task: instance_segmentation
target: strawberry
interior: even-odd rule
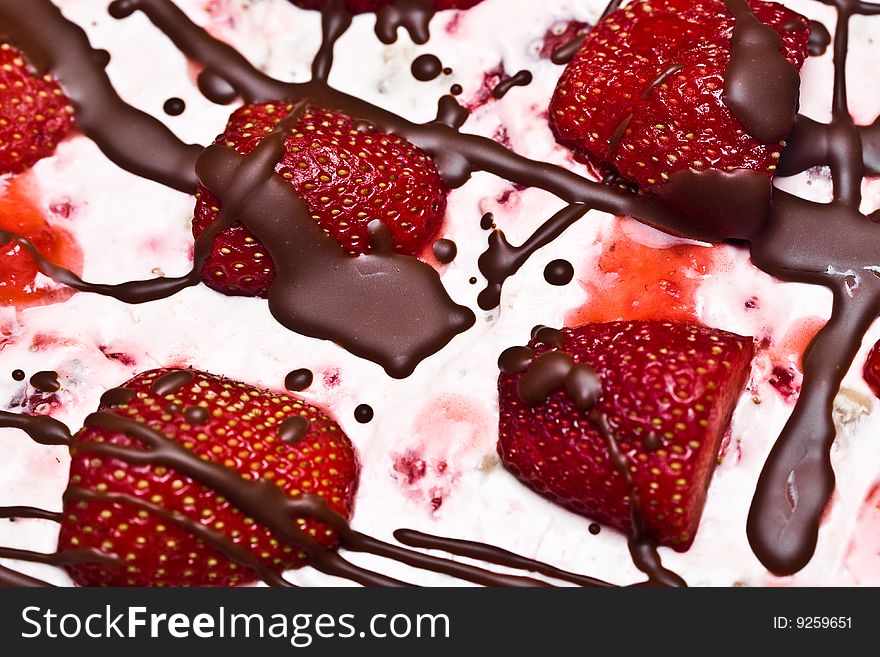
[[[53,153],[57,144],[71,129],[73,111],[70,102],[52,76],[48,75],[40,76],[31,69],[21,51],[4,42],[0,47],[0,174],[18,173]]]
[[[284,154],[275,171],[291,183],[309,208],[314,219],[352,255],[364,254],[370,251],[368,223],[380,217],[392,233],[392,248],[399,253],[413,256],[422,251],[437,234],[445,213],[447,191],[432,160],[422,151],[404,139],[363,124],[342,113],[309,107],[299,120],[293,133],[286,138]],[[212,288],[229,295],[264,296],[275,275],[274,265],[264,246],[242,225],[236,223],[218,235],[212,252],[202,268],[202,279]],[[251,152],[267,132],[273,129],[294,107],[289,103],[279,102],[244,106],[233,113],[225,131],[217,140],[243,154]],[[196,237],[216,218],[220,203],[206,188],[199,187],[192,231]]]
[[[751,169],[772,177],[785,142],[763,143],[748,134],[723,101],[725,71],[730,60],[732,31],[736,21],[722,0],[637,0],[605,17],[588,35],[580,51],[564,71],[550,103],[549,120],[559,142],[616,169],[622,177],[643,187],[662,185],[676,172],[684,170],[720,170]],[[782,37],[784,56],[799,69],[805,59],[809,31],[807,19],[776,3],[751,0],[747,2],[760,22],[770,26]]]
[[[719,448],[749,371],[753,350],[752,339],[692,324],[651,321],[628,321],[584,325],[559,332],[543,329],[530,343],[531,352],[516,349],[527,357],[520,368],[506,368],[499,378],[500,416],[498,451],[505,466],[527,486],[572,511],[628,533],[632,530],[628,485],[609,458],[608,442],[598,427],[603,417],[630,466],[642,509],[642,519],[650,539],[685,552],[694,539]],[[597,400],[589,410],[560,385],[538,400],[522,380],[531,373],[566,361],[592,367],[601,385]]]
[[[880,397],[880,340],[870,349],[863,370],[863,377],[869,387],[876,396]]]
[[[381,8],[394,2],[394,0],[344,0],[345,7],[353,14],[357,14],[375,12]],[[435,10],[439,11],[451,9],[468,9],[482,2],[482,0],[433,0],[433,6]],[[328,4],[328,0],[291,0],[292,3],[299,7],[306,9],[322,9]]]
[[[186,447],[200,457],[225,466],[247,478],[270,480],[294,498],[304,492],[321,496],[331,508],[347,518],[351,516],[359,469],[353,446],[335,422],[317,408],[289,394],[274,393],[199,371],[160,369],[139,374],[125,384],[121,395],[105,395],[100,410],[144,424]],[[234,563],[181,526],[125,502],[83,501],[71,494],[66,495],[59,544],[60,550],[90,548],[124,559],[125,567],[93,563],[68,567],[69,574],[80,585],[192,586],[241,584],[256,580],[255,572]],[[81,489],[102,494],[123,494],[182,514],[254,553],[265,567],[278,572],[306,565],[305,554],[275,539],[269,529],[247,518],[213,490],[172,469],[150,465],[133,466],[124,461],[76,450],[79,445],[97,442],[139,447],[143,444],[125,434],[88,424],[75,435],[68,493]],[[332,548],[338,537],[315,519],[292,519],[321,544]],[[284,436],[283,420],[301,416],[309,422],[296,439]]]

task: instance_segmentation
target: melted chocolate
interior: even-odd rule
[[[834,317],[813,343],[806,358],[804,388],[794,413],[773,451],[758,487],[749,520],[749,537],[759,558],[777,574],[793,573],[807,562],[814,549],[819,518],[834,485],[827,454],[834,436],[830,402],[866,328],[877,313],[878,292],[872,276],[863,275],[857,294],[840,283],[838,261],[872,272],[878,266],[867,245],[877,244],[876,225],[858,212],[862,176],[880,173],[880,123],[855,127],[847,109],[844,73],[849,19],[853,14],[880,15],[878,5],[835,0],[839,13],[835,51],[834,117],[828,126],[798,117],[778,171],[781,176],[821,165],[831,166],[835,200],[824,207],[774,191],[770,215],[763,221],[750,216],[745,232],[756,265],[779,277],[827,286],[835,291]],[[480,270],[494,272],[481,304],[498,305],[501,284],[539,247],[553,239],[589,208],[629,215],[669,232],[696,238],[707,229],[650,195],[636,196],[624,190],[604,188],[567,170],[517,156],[491,140],[456,133],[466,115],[452,97],[444,97],[437,121],[419,126],[327,86],[321,79],[299,85],[276,81],[253,68],[238,52],[205,34],[168,0],[119,0],[110,7],[117,18],[141,9],[185,54],[205,68],[200,79],[208,76],[247,100],[305,99],[322,106],[339,109],[409,139],[434,156],[449,186],[462,185],[474,171],[487,170],[518,184],[543,188],[571,204],[583,204],[576,212],[572,205],[547,223],[518,250],[494,232]],[[193,165],[201,148],[184,145],[156,120],[123,104],[104,75],[101,54],[91,49],[82,30],[66,21],[48,0],[23,3],[0,0],[0,20],[38,68],[54,72],[74,100],[78,125],[116,162],[130,171],[188,192],[194,189]],[[180,279],[159,279],[112,286],[91,285],[45,261],[25,238],[0,232],[0,243],[13,239],[29,249],[46,274],[72,287],[140,303],[165,296],[198,282],[199,256],[208,252],[215,232],[223,226],[218,222],[197,241],[194,272]],[[769,40],[748,16],[746,3],[729,0],[728,6],[747,20],[740,36],[741,71],[732,77],[760,96],[761,84],[746,79],[756,50],[766,49]],[[408,22],[418,38],[427,37],[428,2],[398,0],[382,21],[387,38],[393,40],[398,26]],[[0,424],[22,428],[48,444],[66,444],[50,417],[24,421],[3,413]],[[226,173],[244,167],[235,154],[216,155]],[[776,73],[786,78],[780,55],[767,52]],[[775,134],[782,122],[774,117],[762,126]],[[738,198],[733,186],[716,204],[720,205]],[[719,239],[744,239],[714,227]],[[756,115],[765,111],[770,100],[754,102]],[[235,174],[216,181],[228,189]],[[798,492],[794,508],[789,502],[792,484]],[[606,14],[621,4],[611,2]],[[757,44],[745,38],[757,34]]]
[[[22,381],[25,379],[26,375],[24,371],[20,369],[14,369],[11,374],[12,378],[17,381]]]
[[[60,512],[55,512],[33,507],[23,506],[12,506],[8,507],[0,507],[0,518],[4,518],[13,520],[18,519],[40,519],[60,523],[63,519],[63,514]]]
[[[532,73],[526,70],[521,70],[511,77],[501,80],[492,91],[492,96],[497,99],[503,98],[512,88],[519,86],[528,86],[533,80]]]
[[[433,246],[433,252],[438,261],[443,264],[449,264],[457,257],[457,245],[452,240],[446,239],[438,239]]]
[[[210,418],[210,414],[206,409],[199,406],[189,407],[183,410],[183,415],[187,422],[192,425],[197,426],[205,424]]]
[[[402,27],[408,32],[412,40],[418,44],[426,44],[430,37],[429,24],[435,13],[434,0],[396,0],[380,8],[376,13],[376,34],[383,43],[390,44],[396,42],[398,29]]]
[[[481,229],[486,230],[492,230],[495,226],[495,219],[493,213],[487,212],[481,217],[480,224]]]
[[[186,192],[194,192],[196,184],[194,169],[195,159],[202,150],[200,146],[184,144],[156,119],[127,105],[119,98],[82,29],[67,21],[49,0],[34,0],[23,4],[16,0],[0,0],[0,24],[9,39],[27,54],[32,64],[44,73],[50,71],[61,82],[75,109],[77,126],[91,138],[111,160],[128,171]]]
[[[591,535],[598,535],[601,531],[601,526],[597,523],[590,523],[589,527],[588,525],[588,530]]]
[[[479,269],[487,280],[487,285],[478,298],[478,305],[485,310],[489,310],[497,306],[500,302],[502,287],[505,281],[519,270],[526,261],[536,252],[556,239],[568,228],[591,209],[586,205],[572,204],[557,213],[525,242],[517,247],[510,245],[502,231],[495,229],[489,237],[489,248],[478,260]]]
[[[556,286],[564,286],[568,284],[573,280],[574,274],[574,267],[569,261],[561,259],[551,261],[545,268],[544,273],[545,280],[550,284]]]
[[[163,111],[170,116],[179,116],[186,110],[186,104],[182,99],[175,97],[167,99],[163,105]]]
[[[185,370],[176,370],[158,377],[151,386],[151,391],[160,396],[164,396],[176,393],[185,386],[194,380],[194,375],[191,371]]]
[[[300,416],[293,416],[283,421],[279,427],[279,435],[284,442],[290,444],[296,443],[304,439],[310,430],[311,424],[307,418]]]
[[[366,424],[372,421],[374,417],[374,411],[372,407],[366,404],[360,404],[355,408],[354,413],[355,420],[359,423]]]
[[[811,30],[808,43],[808,51],[811,56],[820,56],[826,53],[827,47],[831,44],[832,38],[827,28],[820,22],[812,19],[809,24]]]
[[[100,401],[101,407],[109,407],[127,404],[135,398],[136,394],[134,391],[128,388],[115,388],[107,391],[101,396]]]
[[[56,392],[61,389],[61,385],[58,379],[57,373],[53,371],[40,371],[31,376],[29,380],[30,385],[40,392],[49,393]]]
[[[290,391],[297,392],[305,390],[311,386],[314,378],[313,374],[310,370],[303,368],[290,372],[285,378],[285,388]]]
[[[750,135],[765,143],[769,143],[782,140],[790,133],[797,113],[800,84],[800,77],[797,68],[785,58],[781,51],[782,39],[774,29],[760,22],[752,12],[746,0],[724,0],[726,8],[736,17],[731,46],[731,57],[724,76],[724,102]]]
[[[418,80],[426,82],[436,79],[443,71],[443,66],[441,60],[436,56],[432,54],[424,54],[417,57],[412,63],[411,70],[413,77]]]

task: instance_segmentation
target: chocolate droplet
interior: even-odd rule
[[[480,223],[480,227],[484,230],[491,230],[495,225],[495,219],[493,213],[487,211],[482,217]]]
[[[185,103],[181,98],[173,97],[166,100],[163,106],[163,109],[165,113],[171,116],[179,116],[184,112],[186,107]]]
[[[432,54],[424,54],[417,57],[413,62],[411,68],[412,75],[418,80],[424,82],[436,79],[443,71],[443,66],[439,58]]]
[[[593,535],[598,535],[601,531],[601,526],[597,523],[591,523],[588,528],[589,533]]]
[[[17,381],[21,381],[24,380],[25,376],[26,376],[24,371],[20,369],[16,369],[12,371],[12,378]]]
[[[175,393],[194,379],[193,373],[186,370],[177,370],[165,374],[156,379],[152,385],[151,390],[158,395],[163,396]]]
[[[364,424],[371,422],[374,416],[374,411],[372,407],[366,404],[359,404],[354,411],[354,416],[357,422]]]
[[[100,405],[103,407],[117,406],[126,404],[135,398],[136,395],[134,391],[128,388],[121,387],[108,390],[100,397]]]
[[[222,77],[209,69],[205,69],[197,76],[197,85],[200,91],[207,99],[216,104],[225,105],[232,103],[238,96],[236,90]]]
[[[309,369],[301,368],[290,372],[285,379],[285,388],[290,391],[297,392],[302,391],[310,387],[313,382],[313,374]]]
[[[808,42],[808,52],[810,56],[820,56],[824,54],[831,43],[832,38],[828,29],[820,21],[811,20],[810,25],[811,31]]]
[[[182,412],[185,418],[191,425],[201,425],[207,422],[210,417],[210,413],[205,408],[197,406],[187,408]]]
[[[450,93],[455,96],[459,95],[463,93],[463,87],[459,84],[453,84],[450,89]]]
[[[566,391],[580,411],[586,411],[593,407],[598,400],[602,393],[602,386],[595,369],[585,364],[574,364],[565,378],[564,385]]]
[[[58,391],[62,387],[57,377],[57,373],[53,371],[41,371],[31,376],[30,383],[34,388],[42,392],[49,393]]]
[[[279,434],[281,438],[285,443],[292,444],[300,441],[306,436],[310,428],[310,423],[307,418],[300,416],[292,416],[283,421],[279,427]]]
[[[550,284],[556,286],[564,286],[571,282],[574,276],[574,268],[572,264],[566,260],[560,259],[551,261],[545,268],[544,275],[545,280]]]
[[[438,239],[433,246],[433,252],[438,261],[444,264],[449,264],[454,260],[457,254],[457,245],[452,240],[444,239]]]

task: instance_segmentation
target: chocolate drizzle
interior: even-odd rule
[[[34,387],[37,391],[48,393],[56,392],[61,389],[61,385],[59,381],[57,373],[53,371],[40,371],[31,376],[29,380],[30,385]]]
[[[430,37],[429,24],[435,13],[434,0],[395,0],[380,8],[376,13],[376,34],[383,43],[390,44],[396,42],[398,29],[402,27],[408,32],[412,40],[418,44],[426,44]]]
[[[800,77],[797,68],[786,59],[781,52],[782,39],[774,29],[760,22],[752,12],[746,0],[724,0],[725,5],[736,18],[731,45],[731,57],[724,76],[724,102],[750,135],[767,144],[784,139],[791,131],[797,113],[800,83]]]
[[[824,54],[831,43],[831,36],[827,28],[820,22],[812,19],[809,24],[810,26],[810,35],[808,43],[808,51],[811,56],[820,56]]]
[[[285,378],[285,388],[290,391],[299,392],[307,389],[312,385],[314,376],[310,370],[303,368],[290,372]]]
[[[492,91],[492,96],[496,99],[502,99],[512,88],[519,86],[526,86],[532,83],[533,77],[530,71],[522,70],[512,76],[502,80],[498,83]]]
[[[22,2],[15,0],[0,0],[0,24],[8,39],[25,52],[33,64],[43,72],[51,71],[61,82],[76,111],[76,123],[100,148],[110,159],[128,171],[186,192],[195,191],[194,161],[201,151],[201,146],[184,144],[156,119],[124,103],[113,88],[101,64],[82,29],[67,21],[53,4],[45,0]]]

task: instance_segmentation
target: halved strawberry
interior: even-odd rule
[[[431,158],[405,139],[365,125],[342,113],[316,108],[307,108],[286,140],[284,154],[275,171],[291,183],[312,212],[312,217],[352,255],[364,254],[370,251],[368,224],[375,219],[381,219],[392,233],[392,250],[407,255],[419,254],[437,234],[445,213],[447,191]],[[274,264],[263,245],[241,224],[236,223],[216,237],[213,251],[202,268],[202,278],[208,286],[229,295],[266,296],[269,284],[275,279]],[[294,108],[291,103],[277,102],[244,106],[233,113],[225,131],[217,140],[243,154],[249,153]],[[219,202],[206,188],[199,187],[192,230],[196,238],[215,219],[219,210]]]
[[[23,54],[18,49],[4,42],[0,47],[0,174],[18,173],[31,166],[39,160],[53,153],[58,143],[71,129],[73,109],[69,100],[51,75],[38,75],[29,66]]]
[[[152,428],[206,460],[226,466],[248,480],[270,480],[293,498],[307,492],[322,497],[333,510],[348,518],[352,511],[359,470],[353,446],[337,424],[319,409],[291,395],[267,391],[199,371],[162,369],[139,374],[103,400],[101,410]],[[66,567],[74,581],[84,586],[165,586],[236,585],[256,580],[256,573],[229,560],[220,551],[202,542],[185,528],[147,510],[122,501],[84,501],[71,494],[66,495],[59,544],[60,550],[91,548],[123,560],[124,566],[91,563]],[[126,495],[183,515],[253,553],[265,567],[277,572],[306,565],[305,554],[275,539],[270,530],[244,515],[213,490],[171,468],[149,465],[136,466],[114,458],[106,458],[75,449],[84,443],[105,442],[115,445],[145,447],[127,434],[88,424],[75,435],[68,491],[83,490],[103,495]],[[337,541],[336,534],[316,520],[290,518],[320,544],[333,548]],[[286,419],[300,424],[291,436]]]
[[[570,510],[628,533],[632,528],[628,485],[610,460],[608,444],[590,413],[597,412],[603,416],[631,469],[649,536],[658,543],[684,552],[691,544],[696,533],[719,448],[751,366],[753,339],[710,328],[676,322],[632,321],[585,325],[556,332],[540,331],[528,346],[531,351],[518,350],[519,367],[507,369],[499,378],[500,416],[498,451],[506,467],[529,487]],[[601,382],[601,395],[589,412],[565,390],[572,386],[556,380],[565,361],[591,366]],[[536,382],[545,389],[538,400],[534,396]]]
[[[354,14],[374,12],[387,5],[391,4],[395,0],[344,0],[344,4],[347,9]],[[433,6],[438,11],[450,9],[468,9],[482,2],[482,0],[433,0]],[[291,0],[292,3],[304,9],[322,9],[328,4],[328,0]]]
[[[550,104],[549,121],[558,141],[617,170],[624,178],[644,188],[666,184],[674,173],[686,170],[726,172],[745,168],[773,177],[785,141],[763,143],[747,133],[723,100],[725,74],[731,55],[731,38],[736,20],[722,0],[635,0],[601,20],[586,38],[581,49],[563,73]],[[756,17],[779,34],[786,59],[799,69],[806,57],[809,26],[807,19],[777,3],[747,0]]]

